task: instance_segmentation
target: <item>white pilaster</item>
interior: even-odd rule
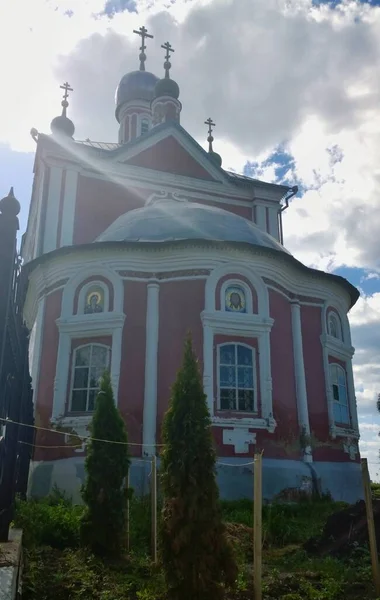
[[[43,296],[38,302],[37,314],[32,330],[34,337],[33,344],[31,344],[29,360],[30,360],[30,372],[32,380],[32,384],[34,395],[33,399],[34,407],[36,407],[39,376],[40,370],[43,335],[44,328],[43,325],[45,310],[45,297]]]
[[[62,215],[60,247],[72,245],[73,241],[74,222],[77,191],[78,176],[78,172],[73,170],[67,170],[66,175]]]
[[[122,337],[123,333],[123,327],[119,327],[113,330],[112,337],[112,349],[110,370],[111,380],[114,396],[115,404],[118,405],[118,392],[120,376],[121,360]]]
[[[358,421],[357,406],[354,381],[353,373],[352,360],[348,359],[346,363],[346,367],[347,385],[349,405],[350,407],[351,425],[352,429],[357,433],[359,429]]]
[[[209,410],[211,417],[213,414],[213,366],[213,333],[212,328],[208,325],[204,325],[203,330],[203,381],[204,391],[207,398],[207,402]]]
[[[264,231],[268,230],[267,229],[266,224],[266,208],[264,205],[260,204],[256,204],[256,223],[259,228]]]
[[[57,419],[63,416],[65,412],[65,406],[67,394],[67,390],[71,349],[71,338],[69,333],[65,332],[60,333],[56,368],[56,372],[54,384],[54,392],[52,414],[52,420]]]
[[[272,390],[271,363],[270,350],[270,331],[265,331],[258,337],[259,353],[260,384],[262,417],[265,419],[273,419]]]
[[[45,253],[56,249],[57,245],[57,233],[59,213],[63,168],[53,166],[50,169],[50,176],[47,201],[44,234],[43,252]]]
[[[304,436],[310,437],[310,430],[307,395],[303,350],[300,304],[294,301],[291,305],[293,342],[294,362],[298,419],[300,428]],[[312,462],[312,453],[310,445],[306,445],[304,449],[304,462]]]
[[[278,209],[275,205],[275,207],[270,207],[269,210],[269,234],[277,240],[279,240],[279,236],[278,215]]]
[[[154,281],[147,284],[147,304],[146,329],[145,379],[144,407],[143,414],[143,455],[151,455],[155,454],[156,432],[157,408],[157,380],[159,329],[159,284]]]

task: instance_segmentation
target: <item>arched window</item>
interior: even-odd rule
[[[346,374],[343,368],[339,365],[334,363],[335,364],[330,364],[330,384],[332,389],[333,403],[333,411],[335,423],[339,424],[350,425],[350,419],[348,399]]]
[[[72,377],[72,385],[70,401],[70,411],[78,413],[93,412],[95,405],[95,400],[100,388],[100,379],[104,372],[109,368],[110,358],[110,348],[106,346],[98,344],[89,344],[75,349],[73,358]]]
[[[142,119],[141,121],[140,130],[140,134],[142,135],[148,132],[150,127],[149,124],[149,120],[147,119]]]
[[[330,312],[328,319],[328,334],[337,339],[342,340],[342,334],[341,325],[338,316],[335,314]]]
[[[219,391],[219,409],[222,410],[248,412],[254,412],[256,408],[255,396],[256,392],[255,379],[255,353],[254,349],[248,346],[240,344],[223,344],[218,347]]]

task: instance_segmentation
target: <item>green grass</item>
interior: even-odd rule
[[[72,506],[61,494],[56,494],[42,501],[18,502],[14,525],[23,527],[26,559],[22,600],[165,600],[165,586],[161,570],[152,564],[150,558],[150,498],[133,499],[131,503],[130,526],[131,554],[118,562],[102,561],[79,547],[79,521],[83,508]],[[332,558],[311,558],[302,549],[303,541],[320,533],[328,516],[343,506],[325,499],[311,502],[304,501],[290,505],[274,504],[263,508],[263,534],[265,543],[263,557],[263,584],[264,600],[369,600],[375,598],[372,584],[369,554],[367,548],[359,548],[354,555],[345,561]],[[221,508],[230,538],[234,544],[239,566],[239,574],[236,590],[227,593],[227,600],[247,600],[253,598],[252,574],[252,525],[253,509],[252,502],[243,500],[236,502],[221,502]]]

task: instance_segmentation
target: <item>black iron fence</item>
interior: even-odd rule
[[[16,494],[26,496],[30,460],[34,434],[34,428],[19,424],[33,425],[33,411],[32,392],[28,358],[29,338],[28,330],[23,322],[22,311],[24,296],[21,278],[21,264],[16,248],[17,240],[19,204],[11,190],[9,195],[0,201],[0,542],[8,539],[9,528],[13,515],[14,503]]]

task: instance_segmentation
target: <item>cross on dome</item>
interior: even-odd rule
[[[140,47],[140,51],[141,51],[139,56],[140,62],[140,69],[141,71],[145,71],[145,63],[146,59],[145,48],[146,50],[145,39],[149,38],[153,39],[153,35],[148,34],[148,30],[147,30],[144,25],[137,30],[133,30],[133,32],[141,37],[142,43]]]
[[[212,127],[215,127],[215,124],[210,117],[203,123],[207,125],[208,125],[208,135],[207,140],[209,144],[209,152],[211,153],[213,152],[212,143],[214,141],[214,137],[212,135],[213,130]]]
[[[74,91],[73,89],[68,82],[65,82],[64,84],[59,87],[64,90],[63,100],[62,100],[61,104],[63,108],[62,113],[63,116],[66,116],[66,111],[69,104],[67,100],[69,93],[70,92]]]
[[[170,53],[175,51],[174,49],[169,42],[167,42],[160,46],[166,51],[164,67],[165,71],[165,77],[169,79],[169,71],[171,67],[170,58]]]

